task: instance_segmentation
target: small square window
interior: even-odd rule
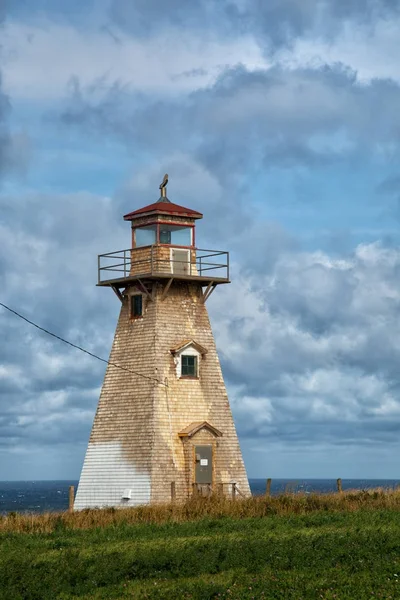
[[[181,366],[181,377],[197,377],[198,373],[197,372],[197,356],[189,355],[182,355],[181,360],[182,361]]]
[[[132,296],[131,297],[131,318],[137,318],[143,316],[143,298],[141,294],[136,294]]]

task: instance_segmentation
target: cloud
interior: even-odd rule
[[[7,60],[3,70],[8,89],[15,98],[48,103],[65,96],[67,86],[71,78],[77,78],[83,87],[91,86],[95,80],[104,87],[111,82],[118,81],[120,86],[130,92],[172,96],[189,93],[194,89],[205,87],[214,81],[223,69],[241,62],[251,68],[265,64],[265,60],[255,41],[247,34],[231,40],[217,39],[205,40],[201,34],[195,35],[188,32],[173,36],[166,32],[144,39],[132,37],[123,32],[118,32],[118,44],[111,35],[109,27],[80,28],[67,21],[56,22],[44,17],[26,23],[10,19],[4,28],[3,37],[4,54]],[[153,52],[156,44],[158,51]],[[70,52],[65,52],[67,46]]]
[[[400,175],[391,175],[383,180],[377,187],[376,191],[380,194],[386,194],[390,195],[395,194],[399,194],[400,190]]]
[[[232,276],[234,283],[217,291],[208,302],[223,368],[241,438],[244,443],[334,444],[355,444],[396,443],[400,414],[398,363],[400,350],[398,274],[400,270],[400,251],[396,248],[389,249],[377,244],[362,244],[350,255],[334,258],[326,253],[301,250],[298,241],[272,223],[255,220],[239,205],[235,217],[243,226],[234,237],[226,228],[225,207],[214,215],[213,232],[206,235],[233,250]],[[114,297],[95,288],[97,253],[125,246],[130,232],[117,219],[124,206],[132,208],[131,198],[150,196],[149,185],[160,173],[150,170],[122,189],[118,202],[85,193],[53,196],[30,195],[16,203],[12,197],[2,204],[7,220],[0,233],[5,248],[0,269],[5,291],[1,299],[43,326],[106,358],[110,347],[119,305]],[[0,350],[0,387],[3,398],[0,413],[0,427],[4,447],[11,443],[23,448],[38,448],[70,439],[85,447],[105,366],[41,334],[2,310],[0,316],[3,344]],[[210,203],[206,216],[223,196],[219,183],[195,163],[186,162],[187,189],[198,190],[195,181],[204,180],[203,192]],[[173,184],[186,196],[184,176]]]
[[[261,0],[251,0],[241,4],[240,14],[248,23],[250,28],[258,32],[260,41],[273,48],[292,43],[296,38],[312,34],[331,39],[337,36],[348,21],[352,21],[354,27],[359,23],[370,23],[382,18],[398,13],[400,5],[399,0],[289,0],[265,2]]]
[[[230,249],[233,284],[217,290],[207,301],[242,445],[251,454],[250,475],[261,470],[272,447],[278,452],[276,459],[322,453],[327,464],[337,454],[346,465],[352,450],[371,457],[377,447],[389,448],[395,456],[399,423],[398,248],[377,243],[353,245],[354,235],[374,240],[388,231],[388,222],[368,211],[369,191],[389,203],[398,190],[398,174],[394,170],[399,152],[399,69],[395,59],[400,21],[397,2],[365,0],[328,2],[316,0],[184,2],[111,2],[110,19],[93,14],[72,3],[64,6],[43,0],[41,17],[24,9],[24,23],[15,11],[3,31],[3,87],[0,93],[0,115],[4,130],[3,170],[29,156],[29,137],[16,137],[13,126],[23,119],[37,134],[35,172],[24,189],[2,196],[0,275],[3,301],[52,331],[107,358],[120,305],[113,294],[96,288],[96,254],[129,246],[129,230],[120,215],[157,199],[163,173],[170,172],[169,199],[204,212],[205,220],[197,225],[198,245]],[[40,333],[0,309],[1,344],[0,349],[0,451],[7,459],[9,477],[22,472],[23,456],[34,456],[42,478],[49,453],[63,463],[72,457],[76,476],[86,445],[105,366]],[[128,175],[115,150],[115,140],[128,148],[133,168]],[[333,254],[320,240],[339,230]],[[117,188],[114,198],[81,189],[97,190]],[[100,158],[86,169],[94,146]],[[9,118],[10,104],[5,89],[13,101],[13,123]],[[75,157],[66,171],[64,155]],[[352,245],[341,243],[348,233]]]
[[[23,197],[3,196],[2,201],[3,220],[0,229],[3,250],[0,265],[0,276],[2,283],[1,301],[40,325],[104,358],[108,357],[119,307],[117,299],[95,287],[97,276],[96,254],[126,246],[130,234],[117,219],[121,216],[115,211],[110,199],[86,193],[70,194],[29,194]],[[98,398],[105,365],[40,332],[0,307],[0,328],[2,332],[2,343],[0,347],[0,437],[4,452],[10,447],[39,449],[45,445],[67,444],[76,461],[78,470],[83,448],[74,448],[74,443],[86,444]]]
[[[204,0],[197,2],[186,2],[182,0],[171,0],[167,6],[158,0],[139,0],[134,3],[124,0],[113,0],[110,4],[110,9],[109,13],[111,20],[121,28],[139,36],[148,36],[172,27],[181,29],[188,28],[204,32],[207,36],[207,31],[224,29],[224,23],[229,29],[230,23],[226,23],[229,13],[230,3],[223,0],[219,2]]]
[[[31,151],[31,143],[27,134],[23,131],[10,132],[9,125],[9,118],[11,111],[11,103],[9,94],[5,92],[3,84],[4,66],[4,58],[6,51],[3,46],[3,35],[2,36],[2,42],[0,45],[0,141],[0,181],[6,172],[10,172],[25,173],[30,157]],[[4,28],[4,22],[6,14],[6,5],[3,1],[0,10],[0,32],[3,34]]]
[[[6,125],[6,118],[9,112],[10,107],[9,100],[2,88],[1,71],[0,73],[0,177],[4,172],[9,162],[9,155],[10,141],[8,131]]]
[[[62,115],[62,120],[69,125],[84,127],[96,135],[115,135],[128,144],[133,144],[155,153],[168,153],[171,138],[176,152],[189,152],[209,169],[223,173],[227,179],[232,172],[243,173],[250,168],[309,166],[331,164],[356,158],[366,153],[375,158],[385,153],[392,154],[398,151],[400,120],[397,108],[400,98],[400,87],[394,81],[376,80],[361,85],[354,72],[338,64],[333,67],[288,69],[277,67],[249,72],[244,66],[227,69],[211,87],[191,93],[187,98],[155,100],[130,95],[117,84],[106,88],[99,97],[100,85],[85,89],[76,80],[70,100]]]
[[[400,356],[399,335],[400,295],[398,289],[398,277],[400,270],[400,252],[398,248],[388,249],[376,244],[361,245],[348,257],[335,259],[322,252],[298,252],[282,251],[275,261],[274,268],[267,273],[260,271],[251,275],[236,273],[235,283],[211,300],[217,339],[226,378],[233,391],[233,405],[239,427],[239,432],[243,437],[263,442],[354,444],[397,443],[397,434],[400,423],[400,380],[397,367]]]
[[[297,38],[291,48],[282,48],[276,55],[275,59],[290,68],[297,68],[307,66],[315,68],[325,65],[343,64],[348,66],[355,71],[360,82],[368,82],[374,79],[391,79],[400,82],[400,69],[397,59],[397,43],[400,33],[400,14],[389,17],[376,18],[370,22],[365,20],[357,25],[350,21],[345,21],[342,29],[334,40],[314,35]]]
[[[250,31],[268,51],[290,44],[297,38],[313,33],[331,39],[339,33],[348,21],[359,23],[368,23],[397,14],[399,10],[399,0],[271,0],[267,2],[260,0],[203,0],[193,3],[189,3],[182,0],[172,0],[167,7],[159,0],[143,0],[133,3],[128,0],[113,0],[110,9],[110,17],[118,27],[137,36],[147,36],[175,27],[202,31],[204,35],[234,36],[240,33]]]
[[[6,125],[6,119],[10,110],[10,104],[8,96],[5,93],[3,89],[2,72],[0,68],[0,178],[5,170],[8,163],[8,156],[10,141],[8,131]],[[0,30],[1,32],[5,16],[5,12],[6,8],[4,2],[0,6]],[[2,48],[0,44],[0,60]]]

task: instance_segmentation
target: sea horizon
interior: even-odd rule
[[[69,495],[69,488],[72,484],[76,489],[79,481],[75,479],[45,480],[8,480],[0,481],[0,514],[6,514],[10,512],[28,513],[61,512],[68,509]],[[271,478],[271,495],[278,495],[285,492],[296,493],[327,493],[337,491],[337,478]],[[341,478],[343,491],[353,489],[358,490],[379,488],[392,489],[400,486],[400,478],[396,479],[355,478],[349,479]],[[253,495],[260,495],[265,494],[267,478],[249,478],[250,487]]]

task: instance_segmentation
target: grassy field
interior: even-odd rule
[[[223,598],[230,599],[273,598],[302,600],[307,598],[326,599],[400,598],[400,492],[362,492],[351,494],[324,496],[284,496],[268,499],[256,498],[245,501],[227,502],[222,499],[192,502],[184,506],[174,505],[123,510],[85,511],[75,514],[24,517],[13,514],[0,519],[0,598],[16,600],[20,599],[111,598],[191,598],[196,599]]]

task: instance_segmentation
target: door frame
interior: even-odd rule
[[[211,467],[211,480],[210,485],[213,486],[215,479],[215,444],[214,440],[210,440],[210,442],[202,442],[196,443],[193,439],[192,450],[192,474],[193,472],[192,480],[193,484],[197,484],[196,479],[196,446],[206,446],[211,448],[211,459],[212,463]],[[206,483],[202,484],[200,483],[197,485],[207,485]]]

